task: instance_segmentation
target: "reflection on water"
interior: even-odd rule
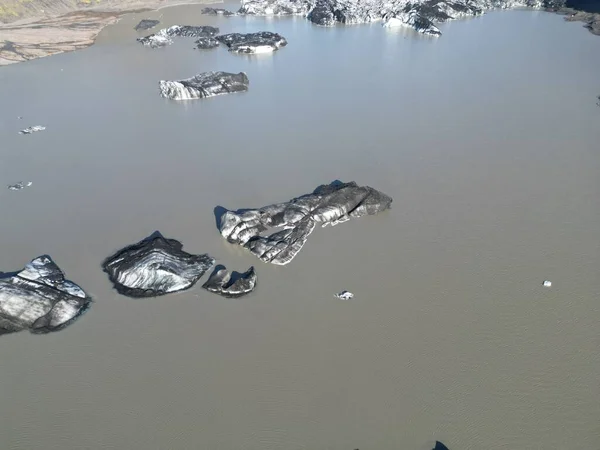
[[[16,194],[0,189],[0,270],[21,267],[37,255],[47,253],[96,300],[90,312],[65,330],[41,337],[23,333],[1,337],[0,432],[6,449],[323,449],[431,449],[436,438],[452,449],[595,449],[600,411],[598,332],[600,279],[599,178],[600,113],[597,107],[600,38],[556,15],[517,11],[493,12],[479,18],[441,25],[443,36],[436,40],[373,25],[319,28],[298,17],[276,19],[202,16],[198,5],[130,15],[103,32],[96,46],[85,50],[0,69],[0,181],[31,180],[34,185]],[[214,206],[236,209],[286,201],[334,178],[373,186],[395,198],[390,212],[315,232],[294,261],[284,268],[260,263],[244,249],[227,243],[215,228]],[[181,242],[190,254],[209,253],[230,270],[243,271],[255,264],[259,281],[253,294],[237,301],[224,300],[199,288],[142,302],[129,301],[115,292],[99,266],[105,257],[157,229]],[[195,51],[193,41],[183,39],[164,49],[142,48],[133,29],[140,19],[161,16],[161,27],[176,24],[216,25],[224,32],[276,31],[288,39],[289,45],[269,56],[234,55],[222,49]],[[187,78],[209,69],[248,73],[250,91],[201,101],[173,102],[159,98],[158,80]],[[24,122],[47,126],[43,133],[19,136]],[[355,294],[351,301],[338,301],[332,295],[345,289]]]

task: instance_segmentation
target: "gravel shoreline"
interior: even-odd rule
[[[0,22],[0,66],[21,62],[29,60],[84,48],[93,45],[97,36],[103,28],[116,22],[123,14],[156,10],[166,7],[195,4],[221,3],[214,0],[124,0],[113,2],[109,1],[104,4],[68,12],[68,2],[58,2],[60,6],[50,10],[18,11],[24,15],[19,17],[16,10],[9,10],[6,4],[12,2],[0,2],[0,19],[6,22]],[[11,17],[19,19],[10,22]],[[28,18],[26,14],[34,14]],[[12,12],[9,16],[6,11]]]

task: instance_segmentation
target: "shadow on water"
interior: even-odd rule
[[[221,222],[222,216],[229,211],[225,208],[221,206],[216,206],[214,209],[215,222],[217,229],[221,230]]]
[[[5,279],[11,278],[17,275],[18,275],[19,272],[4,272],[0,271],[0,280]]]
[[[450,450],[444,444],[436,440],[434,448],[431,450]],[[359,449],[354,449],[357,450],[361,450]]]

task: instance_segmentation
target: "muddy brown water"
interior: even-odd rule
[[[454,450],[596,449],[600,441],[600,177],[599,38],[554,14],[509,10],[440,26],[444,35],[436,40],[405,30],[385,30],[379,24],[325,29],[298,18],[220,18],[200,16],[201,6],[187,6],[128,16],[102,33],[95,47],[0,69],[0,184],[33,181],[32,187],[16,192],[0,189],[0,271],[17,270],[34,257],[47,253],[96,300],[90,311],[63,332],[40,336],[23,333],[0,337],[0,436],[5,450],[126,449],[363,450],[428,449],[437,438]],[[215,228],[214,207],[256,207],[297,196],[336,179],[372,185],[395,198],[390,212],[315,231],[295,261],[284,267],[266,265],[242,249],[225,243]],[[197,287],[181,294],[137,301],[116,294],[99,266],[103,258],[157,230],[182,241],[189,252],[208,252],[229,268],[242,271],[255,264],[259,279],[255,293],[241,300],[222,299]],[[230,54],[224,49],[194,51],[192,40],[181,39],[166,49],[151,50],[138,45],[133,27],[141,18],[160,18],[164,24],[217,24],[223,32],[270,30],[284,34],[290,45],[275,54],[250,57]],[[158,97],[157,80],[185,78],[206,70],[246,71],[252,84],[248,93],[178,104]],[[31,125],[46,125],[44,131],[23,137],[17,131]],[[356,294],[352,301],[340,301],[332,295],[346,289]]]

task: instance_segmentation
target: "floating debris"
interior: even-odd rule
[[[285,38],[279,34],[266,31],[251,33],[244,34],[238,33],[233,33],[217,36],[215,39],[227,46],[231,52],[238,53],[244,53],[249,54],[274,52],[280,48],[286,46],[287,42]]]
[[[213,293],[230,298],[237,298],[245,295],[253,291],[258,280],[253,267],[244,273],[232,272],[228,271],[224,266],[219,265],[215,270],[206,283],[202,287]]]
[[[42,126],[32,126],[20,131],[19,134],[33,134],[31,133],[42,131],[46,129],[46,127]]]
[[[137,31],[147,30],[153,28],[161,22],[158,20],[147,19],[143,19],[133,28]]]
[[[126,296],[137,298],[158,296],[189,289],[200,279],[205,272],[213,266],[215,259],[206,254],[194,255],[187,253],[182,250],[183,245],[177,240],[164,238],[158,231],[147,238],[135,244],[126,247],[104,261],[102,268],[107,272],[117,291]]]
[[[199,26],[175,25],[168,28],[162,29],[153,34],[143,37],[137,38],[137,41],[148,47],[155,48],[163,47],[173,43],[172,37],[181,37],[208,38],[216,36],[219,32],[218,28],[210,26]]]
[[[195,41],[196,45],[197,50],[198,49],[210,49],[215,48],[219,46],[219,41],[212,37],[202,37]]]
[[[320,186],[311,193],[283,203],[278,203],[257,209],[246,209],[235,211],[226,210],[219,217],[218,224],[221,235],[231,243],[240,245],[248,249],[263,261],[279,265],[288,264],[300,251],[318,223],[324,226],[327,222],[331,225],[367,215],[374,215],[390,208],[393,198],[368,186],[358,186],[355,182],[343,183],[337,180],[330,184]],[[269,235],[261,234],[272,228],[283,228]],[[187,92],[183,86],[179,99]],[[203,93],[204,90],[197,88],[197,92]]]
[[[552,286],[552,282],[548,280],[546,280],[543,282],[543,286],[546,287],[550,287]]]
[[[77,284],[65,279],[65,274],[48,255],[43,255],[28,263],[22,271],[11,273],[3,273],[0,279],[0,335],[24,330],[28,330],[34,333],[45,333],[62,329],[70,324],[89,308],[92,300]]]
[[[10,190],[16,191],[21,190],[32,185],[32,183],[31,181],[27,182],[22,182],[22,181],[12,185],[8,185],[7,188]]]
[[[162,97],[175,100],[185,100],[205,98],[225,94],[248,91],[249,81],[245,73],[241,72],[237,74],[224,72],[218,72],[205,72],[197,75],[191,78],[177,81],[167,81],[163,80],[159,81],[159,89]]]
[[[353,298],[354,296],[354,294],[348,291],[343,291],[341,292],[334,295],[334,296],[342,300],[349,300]]]
[[[207,8],[202,9],[201,14],[208,15],[220,15],[228,17],[229,16],[233,16],[237,14],[235,13],[225,9],[219,8],[213,8],[207,7]]]

